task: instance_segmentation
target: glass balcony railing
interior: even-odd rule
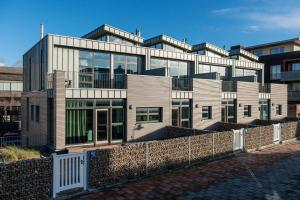
[[[186,77],[172,77],[172,90],[187,91],[191,91],[193,90],[192,83],[192,78]]]
[[[264,83],[266,84],[262,85],[264,84],[259,84],[259,93],[271,93],[271,85],[269,84]]]
[[[237,90],[237,83],[234,81],[222,81],[222,92],[236,92]]]
[[[79,72],[64,72],[65,74],[65,84],[66,88],[93,88],[114,89],[126,89],[127,87],[126,74],[119,74],[101,73]],[[48,89],[53,88],[53,82],[54,84],[53,78],[54,78],[53,74],[49,74],[48,77]]]

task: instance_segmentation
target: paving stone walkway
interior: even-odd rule
[[[296,199],[300,199],[300,142],[296,141],[255,152],[212,162],[207,164],[196,166],[186,169],[178,170],[168,174],[143,179],[127,183],[117,187],[111,188],[76,198],[74,199],[89,199],[93,200],[100,199],[116,199],[120,200],[125,199],[219,199]]]
[[[231,179],[225,182],[211,186],[209,188],[201,190],[200,192],[193,192],[179,198],[179,200],[198,200],[196,199],[223,200],[231,199],[240,200],[264,199],[271,200],[281,200],[285,199],[294,200],[300,200],[300,156],[296,157],[292,158],[282,161],[271,166],[263,167],[248,173],[237,178]]]

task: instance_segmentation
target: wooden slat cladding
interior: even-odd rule
[[[253,121],[254,120],[259,118],[259,114],[258,110],[259,106],[259,101],[258,96],[259,98],[258,87],[258,83],[248,82],[237,82],[237,123],[248,123]],[[251,117],[248,117],[244,116],[244,106],[246,105],[251,105]]]
[[[171,78],[167,77],[144,76],[128,75],[127,80],[128,87],[127,92],[127,141],[142,137],[148,134],[148,137],[151,137],[151,134],[162,134],[162,129],[166,126],[171,124],[171,115],[170,111],[171,105]],[[156,123],[147,123],[141,124],[140,128],[136,123],[136,107],[162,107],[162,122]],[[132,106],[132,109],[129,109],[129,106]]]
[[[272,82],[271,87],[271,119],[279,119],[283,118],[287,116],[287,85],[285,84],[273,84]],[[282,105],[282,115],[276,115],[276,106],[277,104]]]
[[[193,98],[193,127],[197,129],[204,129],[212,125],[221,120],[221,81],[217,80],[199,79],[193,79],[193,91],[194,89]],[[202,106],[212,106],[212,119],[204,120],[202,118]],[[196,104],[198,104],[198,108],[196,108]]]

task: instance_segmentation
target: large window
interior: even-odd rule
[[[124,87],[123,80],[124,82],[124,74],[138,74],[141,66],[142,60],[141,56],[134,56],[113,54],[96,52],[80,51],[80,72],[79,77],[80,79],[79,84],[80,88],[120,88]],[[113,61],[114,65],[111,67],[111,57],[113,57]],[[112,69],[115,75],[111,77]]]
[[[276,79],[280,79],[281,67],[281,65],[274,65],[270,66],[270,79],[272,80]]]
[[[163,47],[162,43],[156,43],[158,44],[151,45],[150,48],[162,49],[162,45]]]
[[[251,117],[252,113],[251,115],[251,105],[244,105],[244,117]]]
[[[300,63],[293,63],[289,65],[289,70],[292,71],[300,71]]]
[[[139,61],[138,56],[120,55],[114,55],[114,73],[117,74],[125,74],[127,71],[127,74],[138,74],[138,63]]]
[[[188,64],[187,62],[175,61],[169,61],[170,65],[169,73],[170,77],[178,77],[187,76],[188,74]]]
[[[23,89],[23,83],[21,82],[0,82],[0,91],[22,91]]]
[[[212,106],[203,106],[202,109],[202,119],[206,120],[211,119],[212,119]]]
[[[161,122],[162,120],[162,108],[158,107],[137,107],[136,110],[136,122],[139,123],[146,123]]]
[[[270,50],[270,54],[275,54],[284,53],[285,52],[285,48],[283,47],[278,47],[276,48],[271,48]]]
[[[257,50],[253,53],[257,56],[263,56],[263,50]]]
[[[67,99],[66,102],[66,144],[72,145],[70,144],[90,143],[94,141],[99,142],[113,142],[122,140],[124,138],[125,130],[125,114],[124,105],[125,103],[123,99]]]
[[[291,92],[295,91],[299,92],[300,90],[300,82],[296,82],[292,83],[288,83],[288,91]]]
[[[222,80],[225,79],[226,79],[227,75],[227,68],[223,66],[215,66],[211,65],[213,66],[203,64],[199,64],[199,68],[198,66],[199,72],[198,72],[199,74],[204,73],[210,73],[215,72],[219,73]]]
[[[256,70],[248,69],[236,68],[235,71],[235,77],[251,76],[258,76],[258,71]]]
[[[152,69],[163,68],[167,68],[167,63],[169,62],[165,59],[153,58],[151,58],[150,63],[150,68]]]
[[[67,109],[66,112],[66,144],[75,144],[91,142],[93,141],[93,110],[91,109]]]

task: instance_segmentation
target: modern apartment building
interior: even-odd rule
[[[62,149],[67,147],[87,145],[104,145],[153,138],[160,134],[164,134],[164,126],[170,126],[191,127],[199,129],[208,129],[212,127],[218,122],[249,123],[256,119],[280,119],[286,117],[287,111],[287,87],[283,84],[264,84],[262,77],[264,65],[254,60],[249,60],[242,52],[234,54],[240,58],[230,58],[230,52],[208,43],[204,43],[193,46],[185,42],[163,35],[144,40],[139,33],[133,34],[105,24],[80,38],[49,34],[43,38],[23,55],[24,71],[24,91],[22,95],[22,117],[23,123],[22,132],[28,139],[26,143],[30,145],[48,145],[56,149]],[[248,52],[244,53],[251,57],[257,58]]]
[[[265,81],[269,83],[284,83],[288,85],[288,113],[289,117],[300,117],[300,38],[295,38],[287,40],[280,41],[252,46],[246,49],[260,57],[259,58],[259,61],[265,64]]]
[[[21,123],[20,125],[21,117],[21,93],[23,89],[23,72],[22,68],[8,67],[0,67],[0,138],[4,134],[8,132],[15,131],[20,131]]]

